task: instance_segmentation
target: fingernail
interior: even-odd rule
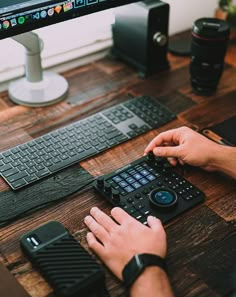
[[[149,217],[148,215],[148,219],[152,219],[152,220],[157,218],[155,217],[150,215]]]
[[[153,152],[156,156],[161,156],[161,149],[159,148],[155,148],[154,147]]]
[[[86,236],[87,236],[87,238],[91,237],[92,235],[91,231],[90,233],[89,231]]]
[[[84,222],[88,222],[90,220],[90,216],[86,216],[84,219]]]
[[[155,220],[159,220],[159,219],[153,216],[148,216],[148,220],[154,221]]]
[[[90,211],[91,214],[95,213],[98,209],[99,211],[98,207],[92,207]]]

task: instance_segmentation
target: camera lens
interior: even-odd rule
[[[159,188],[155,189],[151,192],[149,197],[151,202],[156,206],[166,208],[170,207],[176,204],[177,200],[177,196],[175,192],[169,189],[163,188]]]
[[[224,59],[227,47],[228,40],[230,31],[229,25],[223,20],[218,19],[214,18],[202,18],[195,21],[192,28],[191,53],[190,73],[191,77],[191,84],[193,89],[197,94],[204,95],[210,95],[215,92],[224,68]]]

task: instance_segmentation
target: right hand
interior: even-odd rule
[[[181,164],[187,163],[187,164],[200,167],[206,170],[210,171],[214,170],[214,160],[215,154],[219,149],[220,145],[217,144],[198,133],[187,127],[183,127],[174,129],[161,133],[152,140],[146,148],[144,154],[146,155],[149,151],[153,151],[156,156],[168,158],[169,162],[174,166],[179,162]]]

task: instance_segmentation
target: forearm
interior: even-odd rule
[[[140,275],[131,288],[130,292],[130,296],[133,297],[141,297],[145,296],[152,297],[172,297],[174,296],[172,292],[170,284],[168,278],[166,274],[161,268],[157,267],[147,267],[144,272]]]
[[[231,147],[219,145],[215,151],[212,157],[212,164],[214,169],[218,171],[220,171],[236,179],[236,149],[235,147]]]

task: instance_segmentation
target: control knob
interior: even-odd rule
[[[111,185],[110,184],[106,182],[104,185],[104,190],[106,193],[110,193],[111,191]]]
[[[112,193],[112,200],[117,203],[120,201],[120,194],[118,190],[113,190]]]
[[[104,184],[104,178],[101,176],[98,177],[96,183],[97,181],[97,187],[99,188],[103,188]]]
[[[153,152],[151,151],[149,151],[146,158],[147,158],[148,161],[154,161],[155,160],[155,156]]]
[[[154,43],[158,45],[159,46],[165,46],[167,42],[167,36],[164,34],[160,32],[156,32],[153,36],[153,39]]]

